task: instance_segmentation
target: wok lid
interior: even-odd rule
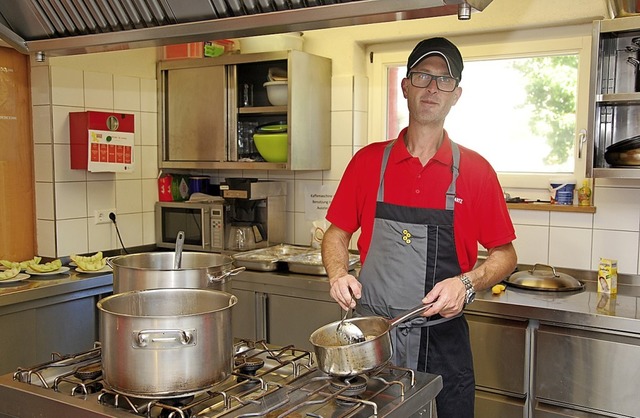
[[[554,267],[542,264],[535,264],[531,270],[520,271],[513,274],[504,281],[509,285],[520,288],[532,290],[547,291],[572,291],[584,289],[584,284],[568,274],[557,272]],[[548,270],[540,269],[547,266]]]

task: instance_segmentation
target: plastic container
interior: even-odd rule
[[[189,194],[198,193],[208,193],[209,189],[209,177],[203,176],[194,176],[189,178]]]
[[[559,178],[557,179],[550,179],[549,185],[550,197],[551,204],[573,205],[573,201],[576,185],[576,179],[565,179]]]
[[[280,163],[287,162],[288,158],[288,141],[287,124],[272,124],[270,125],[264,125],[257,128],[257,132],[253,136],[253,140],[256,147],[261,156],[268,162],[275,162]]]
[[[264,35],[239,39],[240,49],[241,54],[277,51],[292,50],[302,50],[303,44],[302,32],[295,32],[293,33],[284,34]]]
[[[270,103],[275,106],[284,106],[288,104],[288,81],[269,81],[271,82],[266,82],[262,85],[266,88],[267,93],[267,97]]]

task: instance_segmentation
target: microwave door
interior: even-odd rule
[[[206,244],[204,226],[206,224],[204,220],[204,211],[198,207],[189,208],[179,207],[163,207],[162,226],[162,241],[166,243],[170,243],[175,245],[177,235],[179,231],[183,231],[185,234],[184,248],[190,250],[202,250]]]

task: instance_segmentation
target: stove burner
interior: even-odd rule
[[[188,405],[194,400],[195,396],[190,396],[179,398],[174,398],[158,401],[157,407],[158,406],[162,408],[160,413],[158,417],[161,418],[185,417],[186,418],[191,417],[191,411],[183,409],[184,407]]]
[[[364,377],[360,376],[355,376],[355,377],[343,379],[340,378],[332,379],[330,383],[330,386],[333,391],[336,392],[340,391],[340,395],[347,397],[356,397],[364,393],[367,387],[367,381]],[[337,399],[336,401],[338,402],[341,400]]]
[[[74,373],[74,376],[79,379],[84,381],[87,380],[93,380],[98,378],[102,373],[101,363],[94,363],[89,365],[78,368]]]
[[[248,357],[244,355],[237,355],[234,360],[234,362],[238,372],[243,375],[252,377],[255,376],[257,371],[263,367],[265,363],[263,359],[256,357]],[[238,382],[242,382],[249,379],[247,377],[239,376],[237,380]]]

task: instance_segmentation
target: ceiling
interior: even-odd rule
[[[22,53],[45,53],[51,56],[99,52],[228,38],[238,38],[268,34],[300,31],[458,14],[469,18],[471,9],[482,12],[493,0],[185,0],[3,0],[0,4],[0,40]]]

